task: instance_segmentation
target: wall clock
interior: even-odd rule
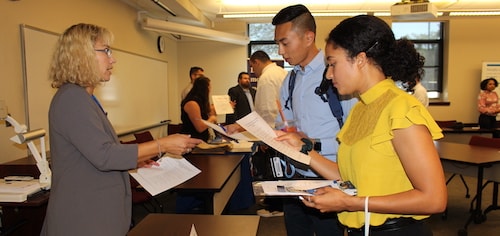
[[[158,36],[157,41],[157,48],[160,53],[163,53],[165,50],[165,40],[163,36]]]

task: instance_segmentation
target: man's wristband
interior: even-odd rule
[[[301,152],[305,154],[307,154],[311,151],[313,150],[313,144],[309,139],[303,138],[302,137],[301,141],[304,142],[300,151]]]
[[[318,152],[320,152],[322,148],[320,139],[314,139],[313,147],[313,151],[314,150]]]

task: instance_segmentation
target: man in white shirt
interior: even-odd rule
[[[416,84],[413,88],[413,96],[418,100],[426,107],[428,107],[429,103],[429,99],[428,97],[426,88],[421,84],[420,79],[416,79],[417,83]]]
[[[200,77],[204,75],[204,71],[203,68],[196,66],[190,68],[190,83],[182,90],[181,95],[181,101],[184,99],[191,89],[195,80]]]
[[[279,91],[283,81],[287,74],[287,71],[270,60],[269,55],[265,52],[260,50],[253,53],[250,58],[250,64],[254,72],[258,78],[257,89],[255,100],[255,110],[270,126],[274,128],[277,115],[278,115],[278,107],[276,101],[279,97]]]

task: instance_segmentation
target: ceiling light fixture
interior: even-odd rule
[[[449,16],[500,16],[500,11],[459,11],[455,12],[449,12]]]
[[[249,38],[245,36],[229,33],[210,29],[193,26],[160,20],[155,19],[148,17],[140,17],[139,21],[143,29],[157,32],[162,33],[175,34],[195,38],[215,41],[228,43],[240,45],[248,45],[249,41]]]

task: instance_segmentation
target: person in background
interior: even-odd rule
[[[204,69],[200,67],[196,66],[192,67],[191,67],[189,72],[190,78],[190,83],[182,90],[181,95],[181,101],[184,100],[187,95],[193,86],[194,81],[198,78],[204,75]]]
[[[202,119],[212,123],[217,123],[217,118],[215,114],[211,114],[212,111],[209,99],[210,89],[211,91],[210,83],[210,79],[204,76],[195,79],[192,88],[181,103],[181,112],[182,128],[180,133],[185,134],[190,134],[193,138],[198,138],[206,142],[209,140],[209,135],[208,126],[201,121]]]
[[[255,110],[270,126],[274,128],[277,115],[278,115],[278,108],[276,101],[279,96],[279,90],[287,73],[285,69],[272,62],[269,56],[266,52],[260,50],[253,53],[250,58],[250,64],[254,72],[258,79],[257,88],[257,92],[255,100]]]
[[[279,47],[278,53],[283,57],[285,61],[294,66],[293,70],[287,75],[280,89],[280,101],[286,120],[295,120],[298,131],[302,132],[315,140],[316,146],[320,153],[333,161],[336,161],[338,144],[336,136],[341,124],[334,116],[328,102],[314,92],[321,85],[325,68],[325,61],[324,52],[318,49],[315,43],[316,31],[316,23],[310,11],[303,5],[299,4],[286,7],[278,12],[271,22],[275,27],[275,40]],[[338,225],[337,217],[334,212],[326,213],[306,207],[297,198],[286,198],[283,205],[287,235],[314,235],[318,236],[327,235],[343,235],[343,231]],[[304,178],[320,178],[314,171],[306,167],[294,166],[296,173]],[[345,119],[350,109],[357,99],[341,100],[341,103]],[[276,122],[280,122],[282,117],[278,116]]]
[[[180,155],[188,152],[202,140],[191,138],[187,135],[172,135],[149,142],[138,144],[121,144],[101,105],[93,94],[99,85],[110,80],[111,72],[116,61],[113,57],[110,45],[113,39],[112,33],[106,29],[96,25],[79,23],[70,27],[60,36],[55,49],[50,67],[49,75],[52,87],[57,88],[57,92],[52,99],[49,110],[49,121],[52,179],[52,188],[41,235],[84,235],[121,236],[127,233],[131,224],[132,201],[128,170],[143,166],[147,167],[156,164],[149,159],[164,152]]]
[[[249,60],[251,66],[258,79],[257,88],[257,92],[255,96],[255,102],[254,106],[257,113],[273,128],[275,127],[275,123],[278,112],[278,107],[276,101],[279,97],[279,90],[282,85],[283,81],[287,74],[286,70],[272,62],[268,54],[264,51],[258,50],[252,54]],[[242,127],[237,124],[231,124],[226,127],[229,134],[244,131]]]
[[[412,95],[418,100],[427,108],[429,105],[429,100],[426,88],[421,84],[421,80],[420,77],[416,77],[418,78],[415,81],[416,83],[414,87],[413,86],[413,91]]]
[[[276,102],[279,97],[279,91],[284,79],[288,72],[283,68],[272,62],[268,54],[264,51],[258,50],[253,53],[249,58],[250,64],[254,72],[258,79],[257,88],[257,92],[255,100],[255,111],[273,128],[275,128],[275,122],[278,115],[278,107]],[[258,215],[264,217],[283,216],[283,203],[281,198],[268,198],[270,197],[262,199],[263,209],[256,210]],[[260,153],[266,153],[271,151],[268,146],[264,144],[260,144],[258,147]],[[257,156],[252,157],[257,159]]]
[[[425,72],[423,68],[425,62],[425,58],[419,54],[415,54],[411,56],[418,57],[414,59],[422,62],[422,66],[419,66],[418,70],[414,72],[415,80],[407,82],[402,85],[403,89],[407,90],[411,94],[418,100],[426,107],[430,106],[429,105],[429,100],[426,88],[421,84],[421,80],[423,77]],[[397,45],[398,43],[398,47],[404,48],[406,47],[410,52],[415,47],[413,42],[408,40],[400,39],[395,41]]]
[[[232,87],[228,90],[228,94],[231,102],[234,109],[234,114],[226,114],[226,124],[233,124],[237,120],[245,116],[254,110],[254,102],[256,91],[251,85],[250,80],[250,75],[246,72],[240,72],[238,76],[238,85]]]
[[[478,120],[479,125],[481,129],[492,129],[496,128],[496,117],[499,112],[500,114],[500,107],[498,103],[498,96],[496,92],[495,93],[495,89],[498,85],[498,81],[494,78],[488,78],[480,82],[480,87],[481,91],[478,97],[478,110],[480,113]]]
[[[433,234],[424,222],[432,214],[444,211],[447,201],[447,192],[443,170],[433,139],[443,138],[441,130],[425,107],[409,94],[397,87],[394,81],[412,82],[416,79],[415,74],[424,64],[414,47],[407,47],[397,44],[389,25],[377,17],[366,15],[361,15],[344,20],[330,32],[325,48],[326,60],[328,64],[327,75],[340,94],[358,93],[360,100],[351,111],[345,124],[337,136],[340,143],[337,163],[325,158],[306,144],[312,141],[295,134],[284,134],[277,139],[286,142],[294,148],[308,154],[311,158],[310,166],[327,179],[350,180],[357,189],[357,196],[350,196],[337,189],[327,187],[318,189],[312,197],[304,197],[303,203],[307,206],[325,212],[338,212],[339,221],[346,227],[349,236],[364,235],[365,227],[369,227],[371,236],[401,236],[405,235],[426,236]]]

